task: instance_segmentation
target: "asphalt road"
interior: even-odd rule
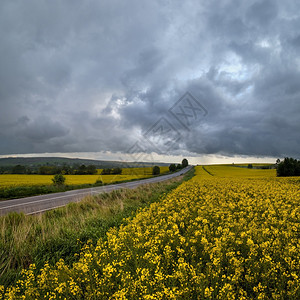
[[[0,201],[0,216],[6,214],[10,212],[23,212],[28,215],[41,213],[52,209],[64,206],[71,202],[78,202],[85,197],[89,195],[93,195],[110,192],[114,190],[122,189],[126,188],[133,189],[141,185],[146,184],[159,182],[167,180],[181,175],[185,173],[190,170],[193,166],[189,166],[175,173],[156,177],[150,178],[129,182],[109,185],[91,188],[75,190],[65,192],[42,195],[30,197],[8,200]]]

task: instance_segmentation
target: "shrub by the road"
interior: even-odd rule
[[[64,185],[66,179],[65,176],[64,176],[61,174],[56,174],[53,178],[52,180],[54,185]]]
[[[155,175],[159,175],[160,174],[160,170],[159,166],[155,166],[154,165],[152,174]]]

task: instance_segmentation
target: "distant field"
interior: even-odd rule
[[[237,177],[242,177],[255,178],[259,177],[268,178],[272,177],[275,178],[276,176],[276,170],[274,169],[258,169],[238,168],[233,166],[219,165],[210,165],[208,166],[204,166],[205,169],[210,173],[215,176],[222,177],[230,178]]]
[[[152,176],[152,167],[144,167],[140,168],[123,168],[122,170],[122,174],[120,175],[147,175]],[[161,173],[164,173],[169,171],[169,167],[167,166],[161,166],[160,169]],[[103,169],[97,169],[98,174],[100,175]]]
[[[137,179],[142,178],[147,178],[152,176],[152,167],[146,167],[144,168],[124,168],[121,175],[101,175],[102,169],[99,169],[97,175],[65,175],[66,179],[66,184],[69,185],[94,184],[96,180],[100,180],[104,183],[116,182],[120,181]],[[2,175],[1,173],[0,178],[0,188],[22,186],[48,185],[52,184],[53,175],[26,175],[8,174]],[[167,166],[163,166],[165,167],[160,167],[161,173],[165,173],[169,170]]]
[[[269,163],[247,163],[245,164],[241,164],[227,165],[228,166],[249,166],[247,165],[252,164],[254,166],[271,166],[275,164]]]

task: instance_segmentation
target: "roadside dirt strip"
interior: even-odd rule
[[[42,195],[30,197],[8,200],[0,201],[0,216],[4,215],[10,212],[23,212],[28,215],[41,213],[52,209],[64,206],[71,202],[78,202],[85,197],[89,195],[94,195],[102,193],[106,193],[110,192],[114,190],[122,189],[126,188],[133,189],[141,185],[146,184],[154,183],[163,181],[179,176],[189,171],[193,166],[189,166],[175,173],[136,181],[117,184],[113,184],[109,185],[92,188],[82,189],[69,191],[65,192]]]

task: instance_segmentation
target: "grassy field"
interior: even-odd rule
[[[111,228],[107,233],[106,238],[99,238],[97,245],[87,244],[83,247],[77,261],[71,265],[62,259],[54,265],[48,263],[37,273],[35,264],[23,271],[22,279],[15,285],[6,291],[5,297],[30,299],[34,298],[73,299],[300,299],[300,250],[299,243],[300,221],[300,178],[276,178],[273,170],[238,169],[224,166],[198,166],[194,177],[146,208],[142,209],[119,228]]]

